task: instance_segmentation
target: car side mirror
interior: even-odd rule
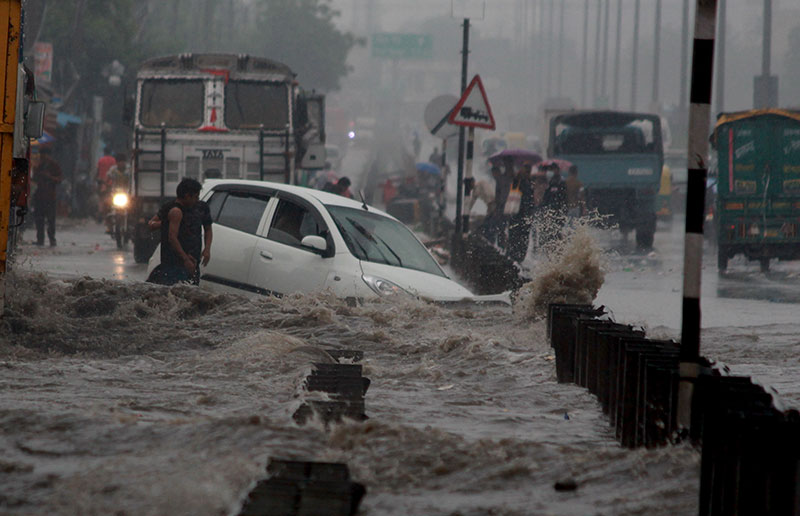
[[[301,241],[301,246],[312,249],[321,253],[324,253],[327,249],[327,244],[326,239],[320,236],[314,235],[306,235]]]
[[[43,128],[45,113],[45,103],[41,101],[30,101],[28,106],[24,124],[24,137],[37,139],[42,137],[43,133]]]

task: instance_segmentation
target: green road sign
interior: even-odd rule
[[[390,33],[377,33],[372,35],[371,40],[371,57],[401,59],[427,59],[433,56],[433,36],[428,34]]]

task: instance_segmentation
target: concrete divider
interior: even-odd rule
[[[256,484],[243,501],[239,516],[350,516],[355,514],[366,491],[363,485],[350,480],[347,464],[289,460],[271,458],[267,466],[267,477]],[[331,350],[327,352],[338,363],[314,363],[314,368],[304,381],[303,388],[308,392],[323,392],[329,395],[330,400],[306,399],[291,417],[301,426],[313,418],[319,418],[326,427],[345,418],[356,421],[362,421],[366,419],[364,398],[371,381],[362,376],[363,370],[362,365],[353,363],[363,359],[363,352],[356,350]]]
[[[361,500],[366,492],[365,486],[350,480],[349,470],[346,464],[273,459],[269,461],[267,468],[268,478],[258,482],[243,503],[239,516],[350,516],[356,514]]]
[[[626,448],[661,446],[687,438],[701,450],[700,515],[800,515],[800,412],[778,410],[771,394],[747,377],[726,376],[724,371],[714,369],[708,359],[700,358],[701,373],[694,386],[690,429],[679,429],[677,423],[679,344],[673,341],[646,338],[644,330],[613,322],[604,309],[588,305],[551,304],[548,311],[547,333],[556,355],[556,373],[559,382],[572,382],[585,387],[596,396],[614,431],[615,438]]]

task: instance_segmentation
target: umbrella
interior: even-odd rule
[[[518,166],[524,163],[528,162],[535,165],[542,161],[541,155],[533,151],[522,149],[506,149],[494,154],[488,158],[488,161],[494,165],[499,164],[507,158],[512,158],[514,161],[514,166]]]
[[[421,162],[416,164],[416,169],[421,172],[425,172],[432,175],[439,176],[441,175],[441,171],[440,167],[434,164],[426,162]]]
[[[548,159],[538,164],[539,168],[551,166],[556,165],[561,172],[565,172],[569,171],[570,167],[572,167],[572,162],[564,159]]]
[[[549,159],[538,163],[538,167],[541,168],[548,166],[553,166],[553,165],[557,166],[561,172],[566,172],[574,165],[570,161],[559,159]]]

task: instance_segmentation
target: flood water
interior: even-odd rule
[[[561,258],[536,264],[534,279],[513,307],[468,305],[441,306],[410,299],[383,300],[352,306],[325,294],[254,299],[212,293],[190,286],[165,287],[142,283],[144,269],[110,247],[112,242],[90,225],[71,229],[58,239],[64,248],[39,250],[24,245],[20,264],[12,275],[6,314],[0,327],[0,514],[234,515],[247,491],[263,476],[269,457],[347,462],[353,479],[368,487],[360,515],[666,515],[698,513],[699,452],[684,444],[653,450],[625,450],[617,444],[595,398],[576,386],[557,383],[540,309],[554,291],[570,300],[596,299],[613,309],[616,318],[647,325],[650,334],[676,335],[673,311],[658,295],[680,305],[680,272],[669,264],[680,260],[665,242],[657,255],[636,257],[606,252],[588,234],[577,238]],[[760,375],[791,404],[800,399],[799,341],[791,318],[798,306],[761,300],[737,326],[734,312],[704,330],[704,353],[728,364],[734,371]],[[372,382],[366,397],[366,423],[346,422],[327,429],[319,421],[299,427],[291,416],[306,396],[301,384],[315,362],[331,361],[326,349],[362,349],[364,373]],[[570,478],[578,483],[575,491],[557,492],[553,483]],[[710,302],[728,314],[741,300],[719,299]]]

